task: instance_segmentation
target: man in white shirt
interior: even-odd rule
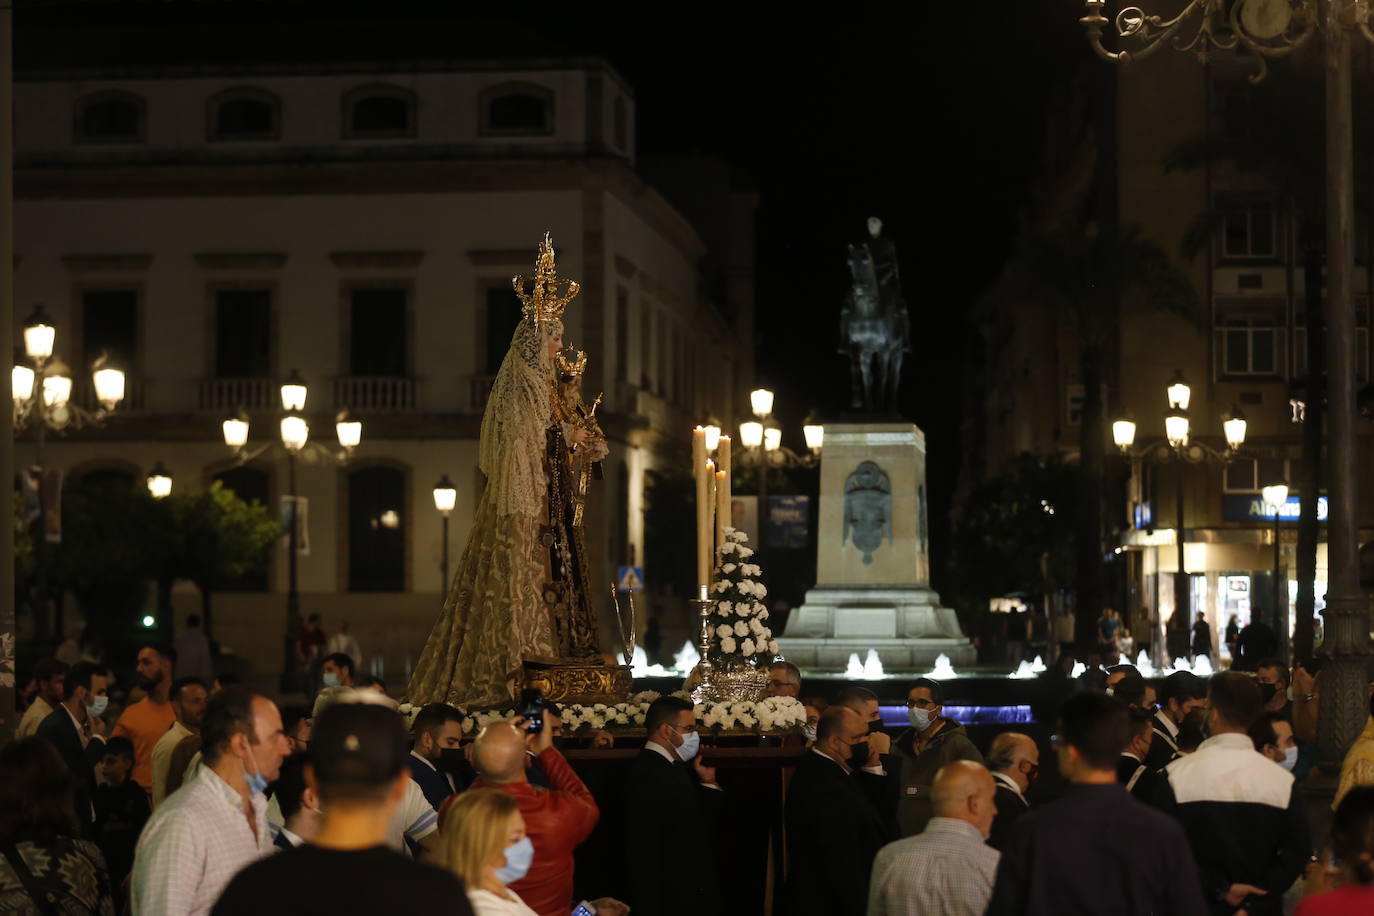
[[[339,631],[327,638],[324,649],[324,655],[339,653],[347,655],[360,669],[363,665],[363,658],[359,644],[355,637],[350,633],[350,622],[346,620],[341,622]]]
[[[23,715],[15,735],[16,741],[36,734],[40,723],[60,705],[63,699],[63,680],[69,666],[55,658],[44,658],[35,664],[33,675],[37,688],[37,693],[32,703]]]
[[[173,752],[183,739],[199,733],[209,696],[208,685],[199,677],[189,676],[180,678],[173,683],[169,696],[176,718],[172,726],[155,744],[152,753],[152,807],[157,808],[166,797],[169,772]]]
[[[932,786],[933,816],[922,833],[890,844],[880,850],[874,862],[868,905],[868,916],[918,916],[937,912],[946,916],[982,916],[991,896],[1000,854],[986,844],[996,811],[993,800],[994,780],[981,764],[959,759],[937,770]]]
[[[275,703],[245,687],[237,686],[220,691],[208,704],[202,724],[202,764],[194,779],[163,802],[145,827],[137,845],[131,882],[133,912],[161,916],[202,916],[207,915],[226,885],[243,867],[274,850],[267,824],[265,788],[278,774],[289,747]]]

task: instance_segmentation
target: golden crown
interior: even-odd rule
[[[554,250],[550,235],[547,231],[539,246],[534,277],[516,276],[512,281],[515,292],[522,304],[522,312],[525,318],[532,319],[536,322],[560,319],[567,306],[578,293],[581,287],[575,280],[557,278]]]
[[[563,376],[571,376],[576,377],[581,376],[584,370],[587,358],[585,352],[571,346],[567,346],[557,352],[556,359],[558,373]]]

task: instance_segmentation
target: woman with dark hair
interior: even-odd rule
[[[113,916],[115,909],[104,860],[96,844],[82,838],[73,804],[74,780],[56,749],[45,738],[33,737],[9,744],[0,751],[0,913],[36,913],[45,916]]]
[[[1319,862],[1309,866],[1307,884],[1308,896],[1297,907],[1295,916],[1345,916],[1351,914],[1374,912],[1374,787],[1364,786],[1350,789],[1335,810],[1330,835],[1330,850],[1336,866],[1334,871]],[[1335,889],[1330,889],[1334,878],[1338,883]]]

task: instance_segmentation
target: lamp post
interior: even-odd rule
[[[1286,591],[1286,582],[1282,572],[1281,557],[1281,510],[1287,503],[1289,488],[1284,481],[1262,487],[1261,493],[1264,503],[1272,510],[1274,518],[1273,535],[1274,556],[1273,577],[1273,592],[1275,612],[1280,633],[1280,644],[1286,648],[1289,642],[1289,612]]]
[[[26,321],[22,330],[24,361],[16,362],[11,371],[14,430],[33,427],[40,505],[47,503],[45,464],[45,444],[49,429],[59,434],[71,429],[100,425],[124,400],[126,379],[123,371],[108,364],[108,357],[104,353],[91,365],[92,381],[99,407],[89,412],[72,401],[73,380],[66,364],[54,355],[57,335],[54,323],[40,302]],[[36,623],[40,632],[46,631],[48,600],[45,555],[47,537],[40,519],[40,531],[35,543],[38,594],[41,607]]]
[[[288,543],[288,583],[282,678],[282,691],[292,690],[291,675],[295,657],[293,644],[301,625],[298,573],[299,529],[299,497],[297,485],[297,457],[308,449],[322,458],[346,463],[360,444],[362,436],[362,422],[350,417],[346,409],[335,416],[335,431],[341,450],[337,453],[310,440],[309,423],[303,415],[308,395],[308,386],[298,371],[294,369],[280,386],[280,397],[283,414],[279,421],[280,442],[286,453],[288,469],[288,490],[290,510],[287,527]],[[244,464],[265,453],[273,445],[269,443],[255,450],[249,450],[250,418],[241,409],[237,415],[221,422],[224,444],[235,451],[238,462]]]
[[[173,476],[160,459],[146,477],[146,484],[150,494],[155,499],[162,499],[171,494],[173,483]]]
[[[739,429],[741,445],[745,448],[740,462],[754,466],[758,477],[758,497],[759,501],[757,543],[753,546],[757,556],[762,554],[768,519],[768,496],[767,473],[771,467],[813,467],[819,462],[824,440],[824,427],[809,420],[804,424],[803,431],[809,454],[800,456],[782,444],[782,429],[770,421],[775,398],[773,391],[766,389],[756,389],[750,393],[750,402],[755,418],[741,423]],[[707,435],[709,448],[710,430],[708,426]]]
[[[456,506],[457,489],[445,473],[433,488],[433,498],[436,509],[440,512],[442,520],[442,544],[441,565],[442,589],[446,591],[449,587],[449,516]]]
[[[1176,550],[1176,574],[1174,580],[1174,614],[1183,614],[1182,620],[1186,629],[1191,620],[1191,583],[1186,568],[1185,508],[1184,503],[1185,463],[1197,463],[1210,460],[1226,465],[1244,444],[1249,423],[1241,410],[1234,405],[1222,423],[1226,449],[1217,449],[1191,438],[1191,421],[1187,409],[1191,401],[1191,386],[1179,370],[1165,387],[1169,408],[1164,415],[1165,444],[1158,443],[1139,449],[1134,448],[1137,426],[1129,414],[1123,415],[1112,423],[1113,440],[1122,454],[1131,459],[1133,466],[1146,459],[1162,462],[1174,462],[1176,469],[1175,504]]]
[[[1353,291],[1355,239],[1351,33],[1356,31],[1374,45],[1367,0],[1236,0],[1191,0],[1173,16],[1150,15],[1132,5],[1121,10],[1113,22],[1124,50],[1111,52],[1102,45],[1102,34],[1109,21],[1102,13],[1106,0],[1086,0],[1086,14],[1080,19],[1094,52],[1107,61],[1123,64],[1142,59],[1166,45],[1208,61],[1217,51],[1244,51],[1257,68],[1250,81],[1259,83],[1267,73],[1267,59],[1290,55],[1321,30],[1324,39],[1326,192],[1326,316],[1328,435],[1329,454],[1328,589],[1324,651],[1331,662],[1323,669],[1326,688],[1321,693],[1318,742],[1323,763],[1339,762],[1367,720],[1363,691],[1370,652],[1368,602],[1359,589],[1357,510],[1359,504],[1355,432],[1356,324]]]

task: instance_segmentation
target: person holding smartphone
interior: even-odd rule
[[[538,916],[509,885],[519,882],[529,871],[536,854],[516,798],[498,789],[471,789],[455,797],[446,816],[443,832],[443,859],[446,865],[463,880],[475,916]],[[592,902],[582,901],[571,909],[571,916],[624,916],[629,908],[609,897]]]

